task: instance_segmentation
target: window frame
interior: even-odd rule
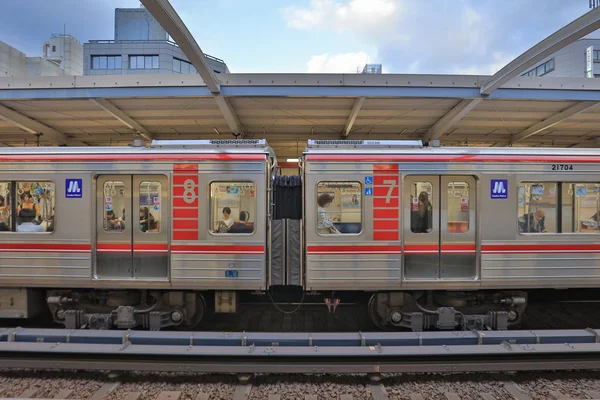
[[[520,232],[519,227],[518,220],[520,217],[517,212],[517,219],[516,230],[518,234],[525,236],[533,235],[534,236],[541,235],[545,236],[560,235],[590,235],[592,236],[600,234],[600,229],[596,232],[562,232],[562,226],[563,222],[562,213],[562,184],[600,184],[600,181],[590,181],[580,180],[575,182],[570,180],[562,181],[541,181],[533,182],[529,180],[524,180],[522,181],[518,181],[516,186],[517,192],[516,202],[517,211],[519,207],[518,200],[518,189],[521,184],[544,183],[552,183],[556,184],[557,195],[556,212],[556,232],[548,232],[544,233],[540,232]]]
[[[55,193],[54,198],[54,228],[52,231],[36,232],[18,232],[17,229],[19,225],[18,220],[17,210],[20,202],[12,200],[11,207],[11,217],[15,223],[10,225],[11,231],[0,231],[0,234],[15,234],[24,235],[31,234],[40,235],[45,234],[50,235],[54,234],[57,230],[56,215],[56,198],[57,188],[55,180],[52,179],[48,180],[34,180],[26,179],[24,180],[0,180],[1,183],[10,183],[10,191],[11,195],[15,194],[15,198],[19,196],[17,192],[16,183],[32,183],[49,182],[53,184]],[[15,231],[12,230],[13,226],[14,224]]]
[[[160,69],[160,60],[159,55],[155,54],[144,54],[140,55],[128,54],[128,70],[155,70]],[[156,57],[158,61],[156,69],[154,67],[154,58]],[[146,66],[146,61],[149,61],[149,67]],[[133,65],[135,59],[135,68]]]
[[[212,198],[211,185],[214,183],[250,183],[254,185],[255,195],[258,194],[256,190],[257,186],[256,182],[251,180],[241,180],[231,181],[215,179],[208,182],[207,190],[208,198],[208,203],[209,209],[207,230],[210,235],[217,237],[249,237],[255,235],[257,231],[257,219],[255,218],[253,229],[252,233],[239,233],[225,232],[221,233],[212,231],[211,226],[213,218],[212,211]],[[254,211],[255,215],[258,215],[258,200]]]
[[[315,185],[315,195],[316,195],[314,199],[317,213],[315,213],[314,226],[314,230],[317,235],[328,238],[333,237],[341,237],[358,236],[363,235],[365,231],[364,220],[365,222],[364,213],[364,206],[363,208],[364,200],[363,184],[361,181],[353,180],[349,181],[333,180],[318,180]],[[355,183],[359,184],[361,197],[360,198],[360,217],[361,219],[360,224],[361,228],[359,232],[355,233],[343,233],[337,234],[333,233],[325,234],[318,232],[318,205],[317,201],[319,192],[318,190],[321,183]]]

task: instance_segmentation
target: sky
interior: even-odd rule
[[[310,73],[353,73],[367,63],[382,63],[384,73],[484,74],[492,74],[523,52],[563,26],[589,11],[587,0],[245,0],[170,0],[204,52],[225,60],[231,72]],[[114,38],[114,8],[139,7],[139,1],[129,0],[0,0],[0,39],[30,56],[41,56],[43,42],[53,33],[67,32],[83,43],[89,40]],[[593,33],[593,37],[600,37],[600,33]]]

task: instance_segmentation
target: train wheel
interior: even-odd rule
[[[206,312],[206,302],[203,296],[198,292],[195,297],[196,301],[196,312],[190,319],[186,319],[178,328],[180,330],[192,330],[198,327],[202,321]]]
[[[368,305],[368,313],[371,320],[376,327],[382,330],[390,330],[386,323],[379,315],[377,312],[377,306],[376,302],[377,298],[377,293],[374,293],[369,300]]]

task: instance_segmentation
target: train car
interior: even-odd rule
[[[419,141],[335,141],[311,140],[304,154],[305,286],[307,290],[334,290],[343,302],[343,291],[358,290],[374,293],[368,305],[372,320],[379,326],[401,327],[416,330],[431,329],[484,328],[503,329],[518,324],[525,309],[529,292],[540,289],[600,288],[600,248],[598,222],[600,207],[600,153],[593,149],[468,148],[424,147]]]
[[[206,304],[203,292],[215,293],[215,307],[222,312],[235,308],[237,291],[266,290],[266,255],[270,174],[275,162],[274,155],[264,140],[213,140],[209,141],[155,141],[151,147],[29,148],[2,148],[0,155],[0,318],[27,318],[35,315],[48,305],[55,321],[69,328],[138,328],[160,329],[171,326],[195,326],[203,316]]]

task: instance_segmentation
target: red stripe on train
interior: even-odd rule
[[[307,246],[307,253],[320,254],[381,254],[388,253],[399,254],[401,251],[401,246]]]
[[[91,244],[70,244],[38,243],[0,243],[0,251],[3,252],[70,252],[91,252],[92,247]]]
[[[307,161],[328,161],[351,162],[361,161],[384,162],[482,162],[535,162],[558,163],[600,163],[600,157],[594,156],[554,156],[500,155],[342,155],[327,154],[323,155],[306,155]]]
[[[600,252],[600,244],[534,244],[536,245],[527,244],[519,245],[482,245],[482,253],[493,253],[497,254],[508,253],[527,253],[531,252],[542,253],[567,253],[590,252]]]
[[[12,162],[16,161],[23,162],[33,162],[54,161],[63,162],[84,161],[88,162],[101,161],[111,161],[115,162],[128,161],[183,161],[187,160],[194,161],[265,161],[265,155],[261,154],[235,154],[222,153],[218,154],[88,154],[56,155],[58,154],[35,155],[0,155],[0,162]]]
[[[265,250],[265,247],[261,245],[257,246],[227,245],[172,245],[171,249],[173,253],[181,253],[204,254],[264,254]]]

